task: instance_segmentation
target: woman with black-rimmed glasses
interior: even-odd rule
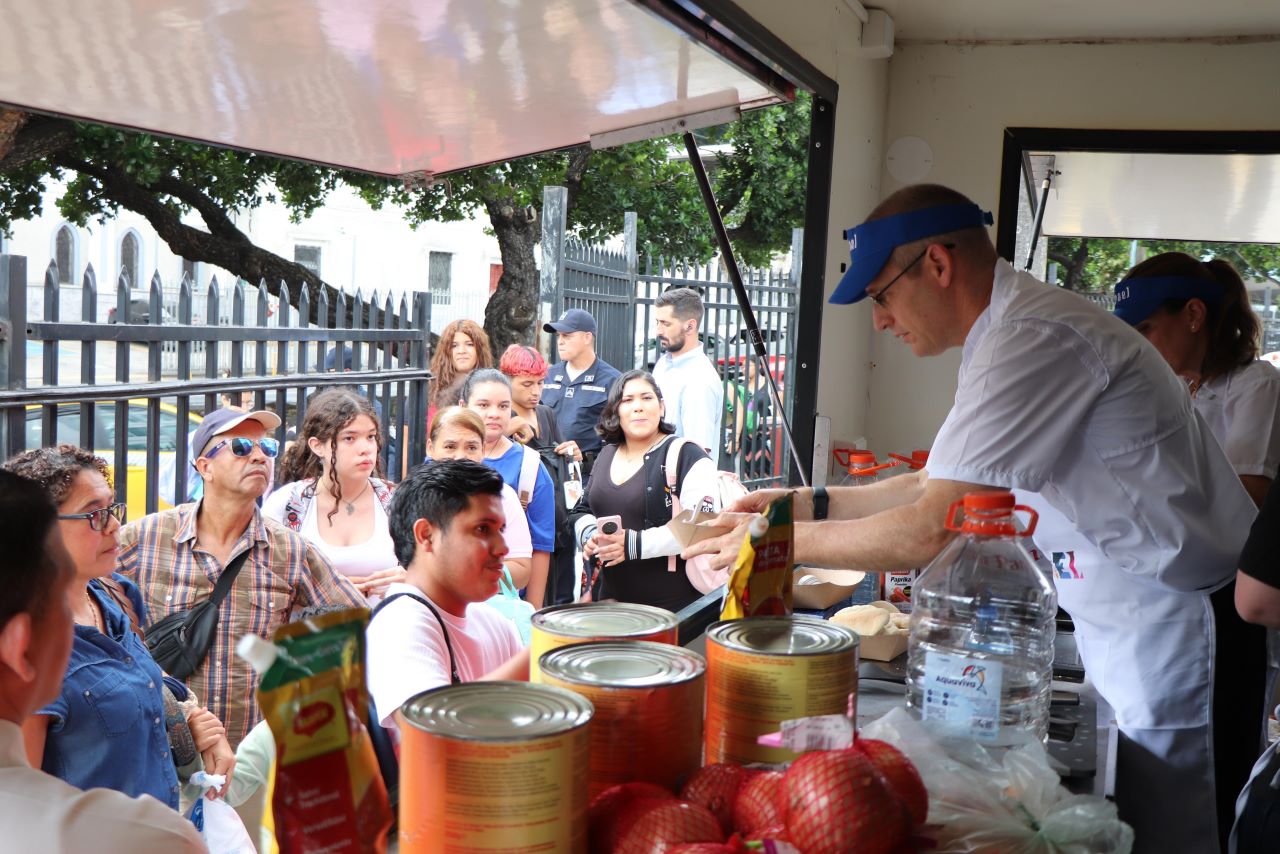
[[[80,788],[106,787],[134,796],[147,794],[178,809],[181,779],[202,768],[218,774],[232,769],[235,761],[220,721],[198,705],[184,684],[165,675],[153,659],[136,628],[145,621],[143,599],[131,581],[115,573],[120,527],[125,519],[125,504],[116,501],[105,461],[72,444],[28,451],[9,460],[2,467],[41,485],[58,508],[60,533],[75,566],[77,581],[69,587],[75,634],[68,666],[59,698],[33,715],[23,727],[29,760],[35,766]]]

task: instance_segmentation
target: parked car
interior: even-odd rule
[[[129,308],[129,318],[127,322],[135,324],[150,324],[150,304],[149,299],[140,297],[130,299]],[[174,313],[166,306],[162,306],[161,323],[169,324],[175,322]],[[118,323],[117,308],[113,306],[107,312],[107,323]]]
[[[147,462],[147,399],[131,399],[128,404],[126,439],[127,466],[126,501],[129,519],[138,519],[146,514]],[[153,450],[158,462],[159,486],[159,509],[172,508],[176,482],[176,455],[179,420],[176,406],[163,400],[160,404],[159,429],[159,445]],[[116,445],[115,404],[99,401],[94,410],[94,425],[93,452],[107,461],[109,466],[114,466]],[[55,433],[57,443],[81,444],[81,410],[78,403],[63,403],[58,405]],[[26,411],[26,448],[41,447],[41,418],[43,407],[29,404]],[[189,412],[186,430],[188,436],[201,423],[202,416]]]

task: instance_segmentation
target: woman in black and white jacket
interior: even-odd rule
[[[596,429],[605,441],[579,503],[570,517],[597,586],[593,590],[593,598],[646,604],[677,611],[701,596],[687,577],[679,543],[666,526],[674,512],[667,468],[669,460],[675,464],[675,492],[681,508],[719,511],[718,475],[713,461],[697,445],[674,436],[674,428],[666,421],[661,392],[651,374],[640,369],[623,374],[612,387]],[[596,519],[610,516],[621,517],[621,530],[611,535],[600,531]]]

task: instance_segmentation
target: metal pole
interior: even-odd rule
[[[1023,270],[1031,269],[1041,231],[1044,214],[1051,183],[1055,170],[1049,168],[1041,185],[1041,194],[1035,217],[1028,256]]]
[[[767,352],[747,293],[744,285],[708,178],[692,133],[686,132],[683,137],[698,184],[714,230],[725,268],[728,272],[741,313],[748,330],[748,339],[753,348],[759,369],[767,379],[774,403],[782,419],[784,432],[793,461],[802,484],[807,487],[809,483],[803,464],[796,447],[790,421],[783,404],[776,380],[768,364]]]

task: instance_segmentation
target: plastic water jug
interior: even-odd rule
[[[900,464],[896,461],[879,463],[874,453],[869,451],[849,449],[839,449],[834,452],[837,462],[844,470],[835,485],[840,486],[856,486],[874,483],[892,472],[893,468]]]
[[[922,720],[942,722],[991,747],[1016,742],[1015,730],[1026,731],[1042,741],[1047,736],[1057,604],[1056,590],[1023,543],[1035,531],[1036,511],[1016,504],[1011,492],[971,493],[948,508],[947,529],[961,532],[925,569],[915,583],[908,652],[908,707]],[[1020,530],[1013,512],[1025,511],[1030,517],[1024,530]]]

